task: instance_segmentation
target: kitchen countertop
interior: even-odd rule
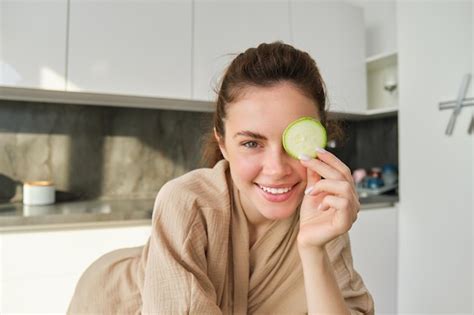
[[[384,194],[380,195],[376,195],[360,198],[359,197],[359,201],[361,204],[361,211],[366,210],[377,208],[379,208],[392,207],[399,202],[399,196],[396,194]]]
[[[154,199],[139,199],[137,200],[90,200],[63,202],[42,206],[27,206],[20,203],[12,203],[0,204],[0,232],[11,231],[45,229],[59,229],[81,227],[92,227],[122,225],[150,224]]]
[[[151,219],[154,201],[154,199],[148,199],[130,200],[91,200],[57,203],[52,205],[40,206],[27,206],[20,203],[8,203],[0,204],[0,232],[9,232],[43,230],[112,226],[146,225],[151,224]],[[360,198],[361,206],[361,211],[377,208],[393,207],[399,200],[397,195],[379,195],[364,198]]]

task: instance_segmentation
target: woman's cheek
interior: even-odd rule
[[[301,180],[306,181],[307,179],[307,171],[305,167],[298,161],[294,164],[293,168],[297,173]]]
[[[243,155],[234,160],[235,164],[234,166],[238,171],[240,177],[245,180],[250,181],[254,181],[256,177],[257,177],[259,173],[261,168],[259,164],[259,160],[257,157],[253,156],[248,156],[250,155],[244,156]]]

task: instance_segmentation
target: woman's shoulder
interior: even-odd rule
[[[187,198],[198,199],[201,201],[209,200],[216,201],[215,198],[220,199],[229,195],[229,186],[227,180],[228,161],[224,160],[220,160],[213,168],[201,168],[193,170],[169,181],[160,189],[160,192],[171,194]]]
[[[159,209],[166,211],[166,208],[173,208],[173,211],[195,212],[196,210],[205,211],[209,211],[224,210],[230,208],[230,187],[228,173],[228,162],[225,160],[221,160],[212,168],[199,168],[171,180],[161,187],[155,201],[154,214]]]

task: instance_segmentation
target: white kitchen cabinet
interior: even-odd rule
[[[363,210],[359,212],[358,218],[349,232],[350,237],[354,268],[361,276],[366,286],[373,297],[374,301],[376,314],[395,314],[397,305],[397,259],[398,237],[398,213],[397,206],[392,207]]]
[[[226,67],[237,54],[250,47],[254,47],[263,42],[270,42],[281,40],[287,43],[290,41],[290,26],[287,1],[268,1],[264,0],[252,1],[238,1],[234,0],[218,1],[195,0],[194,17],[194,49],[193,80],[193,99],[209,101],[215,101],[216,95],[212,88],[217,88]]]
[[[6,86],[61,90],[65,90],[66,60],[67,0],[27,0],[23,1],[5,0],[0,0],[0,85]]]
[[[94,261],[104,254],[116,249],[128,247],[142,246],[146,243],[151,231],[151,226],[146,225],[138,226],[101,228],[89,229],[53,231],[23,232],[0,233],[0,259],[2,263],[0,273],[0,313],[4,314],[21,313],[65,313],[78,280],[87,267]]]
[[[71,0],[70,5],[67,90],[91,92],[188,99],[191,97],[192,20],[192,0],[168,1],[91,1]]]
[[[397,51],[397,41],[396,0],[385,0],[383,1],[363,1],[361,4],[364,10],[364,16],[366,35],[366,55],[369,59],[374,56],[384,55]]]
[[[290,0],[291,23],[293,42],[296,47],[306,51],[314,58],[326,83],[330,104],[330,109],[340,112],[365,112],[367,108],[365,48],[365,43],[363,9],[340,1],[310,1]]]
[[[398,60],[396,37],[396,0],[388,0],[386,1],[368,1],[363,4],[364,12],[365,30],[367,79],[367,105],[368,113],[380,110],[389,110],[398,111],[398,100],[399,88],[397,58]]]

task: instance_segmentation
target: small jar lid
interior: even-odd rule
[[[29,186],[53,186],[53,182],[51,181],[26,181],[25,180],[24,185]]]

